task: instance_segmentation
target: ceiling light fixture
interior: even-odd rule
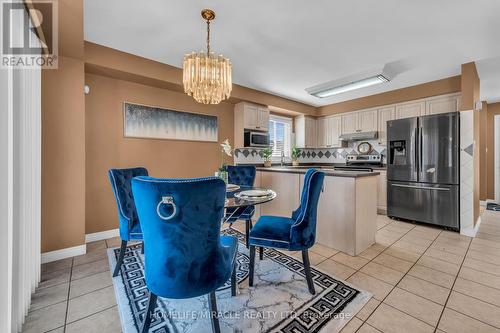
[[[201,51],[199,53],[193,52],[184,56],[183,65],[183,83],[185,93],[193,97],[197,102],[205,104],[217,104],[229,97],[232,89],[232,66],[230,60],[220,55],[216,57],[210,48],[210,23],[215,17],[215,12],[209,9],[204,9],[201,13],[202,18],[207,22],[207,52]]]
[[[306,89],[309,94],[320,98],[324,98],[343,93],[391,81],[392,77],[387,71],[378,70],[362,73],[364,74],[359,74],[338,80],[329,82]]]

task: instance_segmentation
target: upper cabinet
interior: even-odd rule
[[[387,136],[387,121],[394,120],[395,118],[396,111],[396,107],[394,106],[388,106],[390,107],[385,107],[378,109],[378,140],[379,144],[383,145],[386,144]]]
[[[269,127],[269,109],[265,106],[256,105],[248,103],[238,103],[235,107],[235,112],[242,113],[243,117],[243,128],[263,131],[267,131]]]
[[[244,133],[245,129],[263,131],[268,131],[269,127],[269,119],[270,113],[268,107],[244,102],[242,102],[235,105],[234,114],[234,144],[236,148],[240,148],[244,146]]]
[[[333,116],[329,117],[322,117],[317,119],[317,148],[325,148],[342,147],[342,141],[338,138],[342,133],[342,116]]]
[[[438,114],[442,113],[455,112],[459,110],[460,104],[460,94],[453,94],[455,95],[441,96],[437,97],[426,100],[426,115]]]
[[[370,132],[377,131],[378,127],[377,125],[378,123],[377,109],[373,110],[370,110],[362,111],[358,113],[359,121],[358,127],[360,132]]]
[[[295,146],[298,148],[317,148],[317,122],[315,118],[306,116],[300,116],[295,118],[295,142],[296,140]]]
[[[416,101],[412,102],[401,104],[396,105],[396,119],[401,119],[406,118],[417,117],[425,115],[425,109],[426,105],[425,101]]]
[[[377,116],[377,110],[376,109],[372,110],[368,110],[364,111],[354,112],[347,113],[341,116],[342,122],[342,133],[345,134],[360,132],[366,132],[377,131],[377,125],[378,121]]]

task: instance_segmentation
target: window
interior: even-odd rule
[[[291,145],[292,119],[290,118],[272,115],[270,116],[269,127],[270,143],[272,147],[273,151],[272,159],[277,159],[281,158],[283,152],[285,157],[291,157]]]

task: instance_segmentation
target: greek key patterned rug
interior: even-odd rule
[[[231,298],[230,281],[216,292],[221,332],[322,332],[327,333],[338,332],[366,303],[372,295],[360,290],[313,267],[312,272],[317,295],[309,295],[302,262],[281,252],[271,249],[264,249],[264,260],[260,261],[257,254],[253,288],[248,287],[249,261],[249,252],[244,243],[244,234],[232,229],[226,229],[222,233],[238,237],[239,243],[237,262],[237,278],[239,283],[237,296]],[[138,331],[144,315],[148,293],[144,278],[144,256],[140,254],[140,244],[131,244],[127,249],[121,272],[113,281],[123,332],[134,333]],[[175,332],[191,333],[211,331],[208,300],[207,295],[197,298],[177,300],[158,298],[158,304],[153,316],[150,332],[160,333]],[[109,264],[112,272],[119,252],[119,248],[108,249]]]

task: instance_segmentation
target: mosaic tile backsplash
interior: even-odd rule
[[[358,154],[356,149],[359,142],[350,142],[348,147],[344,148],[335,148],[305,149],[301,149],[301,153],[298,161],[301,163],[345,163],[348,154]],[[237,148],[234,152],[234,164],[261,164],[265,161],[262,156],[262,148]],[[377,140],[369,141],[373,148],[372,154],[377,154],[379,153],[383,155],[383,163],[385,163],[386,150],[386,146],[379,145]],[[285,162],[291,162],[290,157]]]

